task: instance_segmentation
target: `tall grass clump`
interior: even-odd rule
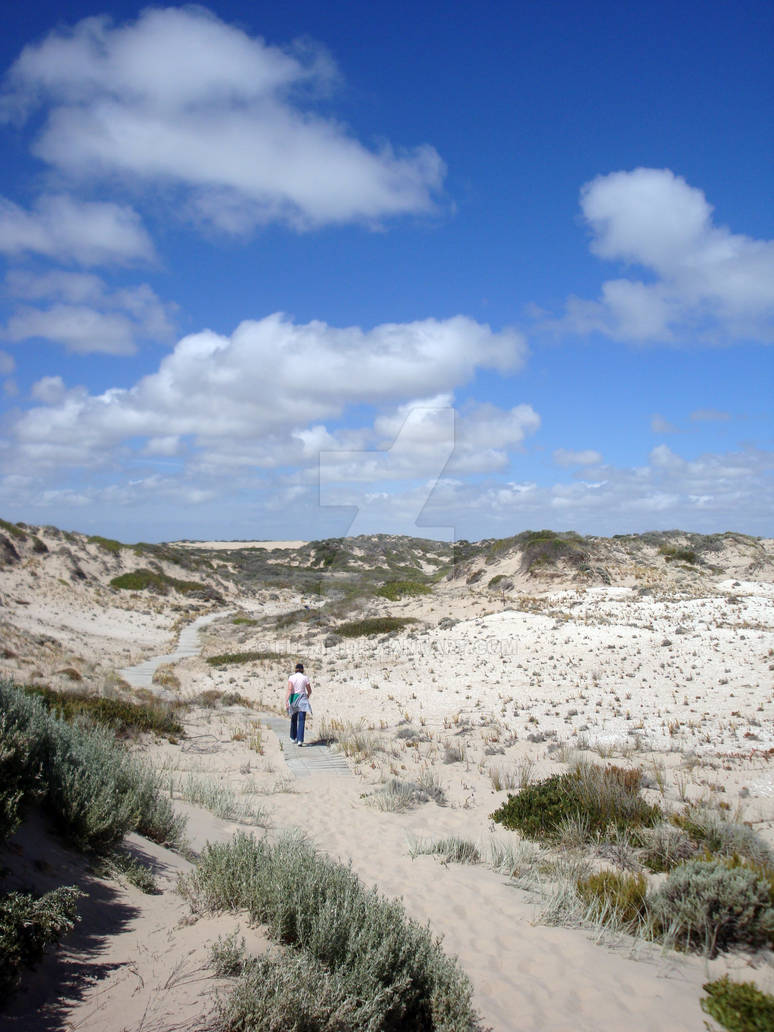
[[[574,822],[576,827],[583,827],[588,838],[605,833],[611,826],[620,829],[652,825],[661,815],[659,808],[648,803],[640,796],[641,772],[613,766],[602,767],[592,764],[579,764],[574,771],[555,775],[524,787],[515,795],[511,795],[490,817],[510,830],[519,830],[527,837],[537,841],[559,839],[569,820]]]
[[[446,956],[427,928],[408,918],[401,904],[381,897],[375,890],[366,890],[351,869],[317,853],[304,838],[287,834],[272,844],[238,832],[229,843],[207,845],[191,875],[181,878],[181,890],[196,911],[247,910],[252,921],[265,925],[271,938],[293,949],[278,963],[256,962],[247,968],[232,1000],[235,1010],[224,1021],[222,1028],[343,1029],[394,1032],[410,1029],[418,1031],[469,1032],[479,1026],[471,1004],[472,986],[456,961]],[[363,1012],[342,1015],[342,1024],[335,1024],[336,1008],[347,1003]],[[266,1013],[281,1016],[280,1024],[266,1024]],[[305,999],[304,1007],[296,1014],[293,996]],[[306,994],[307,977],[315,993]],[[306,1003],[313,1011],[305,1014]]]
[[[685,814],[673,816],[673,823],[708,852],[723,857],[742,857],[756,865],[774,867],[774,852],[753,829],[742,823],[727,820],[719,811],[706,806],[696,806],[686,809]]]
[[[1,830],[7,835],[20,817],[25,804],[39,800],[62,832],[80,848],[98,852],[107,851],[120,841],[127,832],[136,830],[157,842],[174,845],[181,842],[184,820],[175,814],[170,800],[163,794],[157,775],[134,759],[108,729],[68,723],[48,711],[42,701],[9,682],[0,682],[0,754],[6,757],[4,764],[12,769],[0,789],[0,797],[7,822]],[[19,745],[23,741],[29,751],[27,756],[19,756]]]
[[[227,786],[220,784],[215,779],[199,778],[189,773],[188,777],[179,784],[170,779],[170,792],[177,792],[184,800],[203,807],[222,819],[252,825],[267,826],[268,817],[264,808],[254,806],[246,800],[241,799]]]
[[[700,1001],[702,1010],[730,1032],[769,1032],[774,1026],[774,996],[762,991],[752,983],[745,982],[739,983],[730,981],[727,975],[720,979],[704,985],[703,989],[709,996]]]
[[[662,886],[649,897],[649,907],[660,929],[660,938],[687,950],[701,950],[712,958],[720,951],[739,945],[755,948],[765,945],[774,935],[774,910],[769,882],[754,870],[717,860],[691,860],[671,871]]]
[[[443,863],[478,864],[482,859],[480,851],[474,842],[455,836],[434,840],[417,840],[410,848],[410,855],[413,859],[419,855],[434,855],[439,857]]]
[[[645,876],[605,870],[577,880],[578,895],[587,907],[585,919],[597,924],[613,925],[622,930],[633,932],[640,928],[647,919],[646,897],[647,883]]]

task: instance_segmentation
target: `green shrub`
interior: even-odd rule
[[[661,815],[658,807],[649,805],[639,794],[641,772],[610,766],[604,768],[586,763],[569,773],[555,775],[525,787],[516,795],[511,795],[491,816],[493,820],[534,840],[556,840],[569,819],[581,817],[588,838],[603,832],[611,825],[621,828],[652,825]]]
[[[735,945],[744,945],[754,948],[764,945],[774,933],[774,916],[768,883],[752,870],[740,866],[732,867],[721,861],[692,860],[673,869],[664,883],[649,899],[649,906],[664,938],[685,949],[699,949],[712,956]]]
[[[237,653],[220,654],[206,658],[208,664],[218,667],[220,666],[240,664],[257,661],[268,660],[286,660],[287,656],[285,654],[272,651],[261,650],[263,651],[249,651]]]
[[[387,582],[376,591],[376,595],[387,598],[392,601],[396,601],[406,596],[413,596],[430,593],[430,588],[426,585],[420,582],[409,580],[395,580]]]
[[[82,894],[75,886],[57,888],[37,899],[30,894],[13,892],[0,896],[0,996],[5,996],[18,985],[20,969],[25,966],[31,966],[41,958],[47,945],[58,942],[61,937],[73,928],[77,918],[77,900]]]
[[[127,547],[118,540],[106,538],[98,535],[92,535],[87,538],[88,543],[96,544],[103,550],[113,554],[119,554],[123,547]]]
[[[593,920],[601,919],[606,923],[614,922],[633,932],[645,920],[647,881],[643,874],[636,875],[605,870],[578,880],[577,891],[583,901],[587,904],[589,917]]]
[[[232,625],[244,625],[253,626],[258,624],[260,622],[256,619],[242,616],[237,616],[232,619]]]
[[[270,937],[286,945],[301,947],[303,954],[290,984],[302,995],[306,972],[322,998],[336,988],[336,999],[365,1007],[370,1003],[381,1008],[368,1023],[345,1024],[340,1027],[389,1032],[400,1030],[466,1032],[476,1027],[470,983],[455,961],[446,956],[428,930],[406,916],[402,905],[365,889],[351,869],[317,853],[304,838],[285,835],[273,844],[238,833],[229,843],[207,845],[192,874],[181,879],[181,890],[196,910],[247,910],[252,921],[266,925]],[[251,1007],[265,985],[282,977],[282,971],[292,963],[292,953],[276,969],[262,969],[243,995],[245,1007]],[[304,1024],[301,1016],[297,1023],[265,1024],[233,1021],[230,1028],[335,1029],[335,1024]],[[287,1001],[289,989],[277,988],[277,996]]]
[[[71,722],[79,717],[85,717],[93,722],[110,728],[117,734],[129,734],[135,732],[153,733],[168,738],[178,738],[184,736],[184,729],[169,707],[155,701],[138,704],[124,700],[104,698],[80,692],[59,691],[46,687],[25,687],[29,694],[39,697],[48,709],[64,720]]]
[[[204,584],[197,582],[180,580],[164,574],[142,568],[137,570],[117,576],[110,581],[111,586],[120,589],[137,591],[151,589],[166,595],[171,588],[183,594],[194,591],[206,590]]]
[[[666,562],[679,561],[694,564],[698,562],[698,557],[696,552],[692,549],[682,548],[670,545],[661,545],[658,552],[665,557]]]
[[[702,987],[709,996],[700,1001],[703,1011],[709,1015],[731,1032],[770,1032],[774,1027],[774,996],[763,992],[752,983],[735,983],[724,977],[711,983],[707,983]]]
[[[335,628],[335,632],[343,636],[352,638],[356,637],[390,633],[402,629],[416,621],[411,618],[389,617],[378,617],[343,623]]]

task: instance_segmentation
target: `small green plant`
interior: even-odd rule
[[[253,626],[257,625],[259,621],[253,618],[246,617],[242,616],[237,616],[232,619],[232,625],[240,625]]]
[[[216,974],[222,977],[235,977],[243,972],[247,963],[246,944],[243,936],[238,942],[236,930],[228,936],[218,938],[211,948],[210,959]]]
[[[13,892],[0,896],[0,996],[4,997],[14,989],[18,983],[20,968],[35,964],[41,958],[47,945],[58,942],[61,937],[73,928],[77,919],[77,901],[82,894],[74,885],[56,889],[38,898],[26,893]]]
[[[152,895],[158,892],[155,880],[152,872],[147,865],[143,863],[126,850],[122,849],[117,849],[102,857],[96,862],[95,869],[96,873],[101,876],[127,882],[146,894]]]
[[[709,996],[700,1001],[702,1010],[730,1032],[770,1032],[774,1027],[774,996],[762,991],[752,983],[746,982],[739,983],[730,981],[727,975],[718,980],[704,984],[703,989]]]

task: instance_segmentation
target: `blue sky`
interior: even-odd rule
[[[773,534],[774,152],[774,15],[767,3],[543,4],[374,3],[220,4],[158,7],[40,2],[7,14],[2,50],[0,205],[0,515],[137,540],[216,537],[305,538],[378,531],[474,539],[543,526],[604,534],[664,528]]]

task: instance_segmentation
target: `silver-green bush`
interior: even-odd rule
[[[135,760],[107,729],[66,722],[48,712],[41,701],[9,682],[0,682],[0,753],[4,778],[0,793],[0,811],[5,818],[0,831],[7,835],[18,821],[24,804],[34,798],[40,800],[64,833],[79,847],[100,852],[110,849],[129,831],[136,830],[157,842],[173,845],[181,841],[184,819],[176,815],[170,801],[162,792],[157,776]]]
[[[197,911],[246,909],[252,920],[267,926],[270,937],[286,945],[299,947],[333,978],[336,985],[347,985],[347,993],[359,1001],[382,1000],[382,1012],[376,1024],[356,1026],[389,1032],[401,1030],[467,1032],[477,1027],[471,1003],[472,988],[456,961],[446,956],[428,929],[409,919],[400,903],[382,898],[375,890],[367,891],[349,868],[317,853],[304,838],[286,834],[273,845],[238,832],[229,843],[207,845],[193,873],[181,880],[181,890]],[[233,1028],[349,1028],[345,1025],[237,1025]]]
[[[662,938],[686,949],[700,949],[712,957],[736,944],[754,948],[765,945],[774,931],[774,916],[768,883],[753,870],[715,860],[706,861],[692,860],[673,869],[662,886],[648,899],[648,908],[660,927]]]

